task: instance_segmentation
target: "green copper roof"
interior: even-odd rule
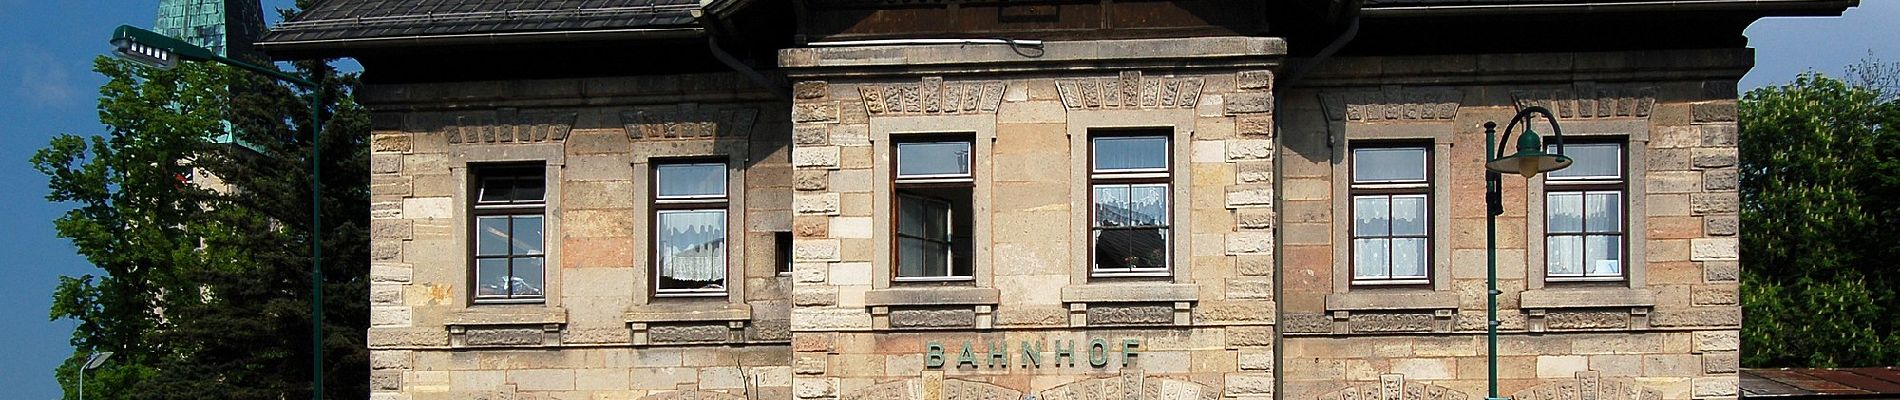
[[[173,37],[229,57],[253,55],[251,44],[259,38],[264,28],[261,8],[257,0],[160,0],[154,32]]]

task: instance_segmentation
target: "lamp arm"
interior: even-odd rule
[[[1556,121],[1554,114],[1548,109],[1542,106],[1532,105],[1522,109],[1510,120],[1498,142],[1495,152],[1488,161],[1503,158],[1505,151],[1513,129],[1520,121],[1524,122],[1528,129],[1530,117],[1534,114],[1542,114],[1547,120]],[[1553,122],[1551,126],[1559,154],[1563,154],[1563,148],[1562,135],[1560,126]]]
[[[316,90],[317,84],[311,81],[276,69],[257,65],[224,56],[213,55],[210,60],[219,63],[224,64],[262,74],[266,75],[274,79],[287,82],[301,87],[308,90]]]

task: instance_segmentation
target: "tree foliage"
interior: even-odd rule
[[[1900,275],[1893,271],[1900,245],[1900,155],[1900,103],[1878,83],[1893,82],[1894,77],[1881,77],[1881,65],[1870,61],[1850,70],[1854,83],[1815,73],[1802,74],[1791,84],[1748,91],[1739,104],[1742,244],[1744,273],[1741,287],[1745,321],[1743,328],[1743,365],[1766,367],[1825,367],[1894,365],[1900,362],[1900,298]],[[1900,69],[1885,66],[1888,75]]]
[[[50,316],[78,321],[71,341],[77,351],[55,371],[69,398],[77,398],[79,365],[91,351],[110,351],[116,354],[99,369],[87,373],[86,392],[91,399],[262,399],[309,398],[311,369],[310,244],[319,237],[323,246],[326,398],[367,398],[367,227],[368,223],[367,114],[351,97],[358,81],[319,62],[297,63],[297,73],[321,84],[317,91],[294,90],[250,73],[207,63],[183,63],[173,70],[156,70],[101,57],[94,69],[110,80],[100,90],[99,117],[109,131],[100,135],[59,135],[31,159],[37,170],[49,176],[49,200],[75,206],[54,222],[60,236],[72,240],[79,253],[105,273],[60,279]],[[323,235],[311,236],[311,147],[322,151]],[[312,144],[311,95],[323,104],[321,144]],[[210,142],[209,138],[230,130],[252,148]]]

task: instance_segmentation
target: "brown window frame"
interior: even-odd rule
[[[1629,147],[1628,141],[1622,138],[1582,138],[1565,140],[1565,147],[1573,147],[1611,144],[1617,147],[1618,176],[1614,178],[1596,177],[1561,178],[1548,174],[1544,176],[1544,219],[1543,230],[1545,246],[1543,269],[1545,282],[1553,283],[1628,282],[1631,271],[1629,237],[1630,232]],[[1617,193],[1619,220],[1615,234],[1617,238],[1619,271],[1616,275],[1590,275],[1588,265],[1580,265],[1583,275],[1553,275],[1550,270],[1552,253],[1550,243],[1552,237],[1583,237],[1584,261],[1588,260],[1587,252],[1589,236],[1612,236],[1588,231],[1588,194],[1612,192]],[[1551,196],[1555,193],[1576,193],[1583,197],[1579,220],[1580,228],[1578,232],[1552,232],[1550,220]]]
[[[471,166],[468,176],[470,191],[467,206],[468,213],[467,282],[468,287],[467,298],[471,304],[538,304],[546,302],[548,284],[547,279],[548,239],[547,192],[550,188],[544,163],[497,163]],[[514,216],[536,216],[542,219],[540,254],[514,255],[511,244],[509,254],[499,255],[481,255],[479,247],[481,238],[480,221],[483,217],[509,216],[510,236],[512,241]],[[479,265],[482,260],[497,258],[510,260],[509,277],[515,277],[511,260],[519,258],[537,258],[541,260],[541,284],[537,295],[515,295],[511,284],[510,293],[499,297],[481,295],[480,290],[480,270]],[[486,182],[493,179],[526,180],[531,177],[539,177],[542,182],[542,195],[538,201],[523,201],[483,202],[483,194],[487,187]]]
[[[1436,200],[1432,192],[1436,183],[1433,179],[1436,155],[1430,141],[1363,141],[1352,143],[1347,150],[1348,163],[1347,170],[1348,193],[1346,198],[1347,220],[1347,243],[1340,244],[1347,247],[1347,278],[1351,286],[1429,287],[1435,283],[1436,238],[1434,234],[1436,218],[1433,212]],[[1360,181],[1357,175],[1358,151],[1366,149],[1417,149],[1423,152],[1421,181]],[[1422,234],[1399,235],[1392,233],[1392,201],[1400,196],[1424,198],[1424,229]],[[1422,277],[1396,277],[1393,272],[1391,239],[1424,239],[1425,254],[1418,261],[1423,264]],[[1361,196],[1384,196],[1387,202],[1387,233],[1383,235],[1362,235],[1356,230],[1358,209],[1357,202]],[[1385,278],[1361,278],[1359,270],[1357,239],[1387,239],[1387,265]]]
[[[890,205],[891,259],[889,267],[891,282],[901,284],[958,283],[974,283],[976,272],[974,256],[974,242],[969,245],[971,253],[960,259],[956,253],[957,246],[955,226],[958,218],[955,204],[945,200],[902,193],[906,189],[931,189],[956,188],[969,190],[972,197],[966,200],[973,203],[969,205],[974,213],[975,176],[978,153],[974,135],[953,133],[909,134],[891,139]],[[948,252],[944,276],[903,276],[901,265],[903,259],[901,243],[905,238],[941,242],[933,239],[906,235],[901,229],[903,204],[907,197],[919,200],[946,203],[946,230],[951,240],[944,243]],[[960,143],[966,143],[970,151],[968,173],[957,175],[929,175],[906,179],[901,173],[902,154],[900,149],[903,144],[924,143]],[[955,275],[960,262],[969,262],[969,275]],[[973,228],[976,215],[969,215]]]
[[[1113,278],[1170,277],[1174,273],[1176,222],[1173,215],[1175,204],[1174,191],[1174,147],[1172,130],[1168,128],[1135,128],[1131,129],[1113,129],[1091,130],[1087,139],[1088,213],[1087,251],[1089,276],[1093,278]],[[1163,223],[1155,226],[1127,227],[1106,227],[1098,225],[1096,202],[1097,187],[1105,185],[1126,186],[1162,186],[1164,195]],[[1134,230],[1139,229],[1158,229],[1162,231],[1164,257],[1162,266],[1145,268],[1133,267],[1113,269],[1102,269],[1097,259],[1098,232],[1105,230]],[[1097,139],[1108,138],[1132,138],[1149,137],[1162,139],[1164,145],[1161,151],[1163,158],[1163,167],[1155,169],[1100,170],[1096,162]]]
[[[732,286],[731,266],[733,261],[730,203],[732,194],[729,159],[724,156],[650,159],[649,184],[649,215],[650,227],[648,271],[652,282],[648,289],[651,296],[658,298],[725,297],[730,295]],[[662,287],[661,231],[663,227],[661,215],[673,212],[690,212],[695,211],[719,211],[722,215],[721,232],[725,236],[721,267],[722,285],[718,290],[700,289],[667,289]],[[723,189],[720,196],[684,196],[676,198],[664,198],[660,193],[660,175],[662,167],[672,165],[696,165],[715,164],[722,166],[721,184]]]

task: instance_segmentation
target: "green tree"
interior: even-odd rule
[[[1894,365],[1900,361],[1900,307],[1895,303],[1900,277],[1891,268],[1900,253],[1900,191],[1900,103],[1876,84],[1879,63],[1868,62],[1853,70],[1859,85],[1815,73],[1802,74],[1790,85],[1759,88],[1744,95],[1739,105],[1742,244],[1744,273],[1741,287],[1745,321],[1743,328],[1743,365],[1762,367],[1806,366],[1819,367]]]
[[[206,63],[184,63],[172,70],[156,70],[101,57],[94,68],[109,79],[100,91],[100,121],[110,128],[104,136],[59,135],[31,159],[37,169],[49,176],[49,200],[72,203],[75,208],[54,222],[60,236],[71,239],[82,256],[104,271],[103,275],[61,278],[50,317],[78,320],[72,341],[76,353],[55,371],[70,398],[77,396],[78,366],[91,351],[113,351],[117,355],[86,379],[87,398],[108,399],[261,399],[308,398],[311,371],[310,324],[311,121],[308,96],[318,96],[322,103],[324,180],[325,358],[326,398],[360,399],[368,396],[367,323],[368,113],[351,99],[358,81],[319,62],[296,63],[298,73],[322,84],[316,92],[295,91],[249,73]],[[210,134],[231,129],[256,149],[209,143]],[[202,183],[220,180],[224,190]]]

